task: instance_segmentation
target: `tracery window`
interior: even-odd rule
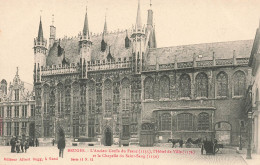
[[[191,95],[191,80],[189,75],[187,74],[182,74],[180,77],[180,97],[190,97]]]
[[[73,92],[73,113],[78,113],[79,111],[79,85],[76,81],[75,84],[74,82],[72,86]]]
[[[90,81],[89,84],[88,92],[89,104],[88,102],[89,106],[89,113],[90,113],[94,114],[95,112],[95,83],[92,81]]]
[[[113,93],[112,88],[112,84],[111,80],[106,80],[104,83],[104,95],[105,99],[104,97],[105,101],[105,117],[108,117],[112,115],[112,97]]]
[[[209,120],[209,114],[204,112],[202,113],[200,113],[198,117],[198,130],[208,130],[210,125]]]
[[[170,98],[170,80],[168,76],[163,76],[162,78],[161,76],[160,83],[160,98]]]
[[[244,72],[240,71],[238,71],[234,73],[233,78],[234,94],[234,96],[240,96],[244,95],[245,90],[246,86],[246,78]]]
[[[113,85],[113,112],[116,113],[118,112],[119,108],[120,100],[120,96],[119,89],[120,85],[119,84],[121,83],[117,82],[114,82]]]
[[[65,109],[67,114],[70,113],[71,105],[71,88],[70,84],[66,84],[65,91]]]
[[[222,97],[227,96],[228,92],[228,78],[226,73],[224,72],[220,72],[217,76],[217,96],[218,96]]]
[[[208,97],[208,78],[206,74],[204,73],[198,73],[195,80],[196,82],[196,97]]]
[[[102,111],[102,83],[97,83],[96,86],[96,113],[101,113]]]
[[[147,99],[154,99],[154,79],[150,77],[147,77],[144,82],[144,87],[145,87],[144,91],[145,90],[144,94],[144,98]]]
[[[63,113],[63,86],[60,82],[57,86],[57,92],[58,106],[58,111],[59,115],[61,113]]]
[[[193,130],[193,118],[192,114],[188,113],[180,113],[182,114],[178,114],[177,117],[177,125],[178,123],[177,127],[179,131],[184,130]]]
[[[130,109],[130,83],[129,79],[125,78],[122,81],[122,109],[123,113],[128,113]]]
[[[86,109],[86,88],[85,84],[81,84],[80,86],[80,90],[81,104],[80,102],[81,107],[80,108],[82,113],[85,113]]]
[[[171,130],[171,114],[167,113],[165,113],[161,115],[159,121],[159,127],[161,131],[167,131]]]
[[[49,100],[48,102],[49,98],[49,86],[48,85],[44,85],[43,98],[44,106],[43,104],[44,109],[43,107],[44,111],[45,115],[47,113],[49,113]]]

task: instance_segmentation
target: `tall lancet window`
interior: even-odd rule
[[[190,97],[191,95],[191,80],[189,75],[187,74],[182,74],[180,77],[180,97]]]
[[[65,80],[65,108],[66,114],[69,114],[71,109],[71,89],[70,80]]]
[[[223,97],[227,96],[228,92],[228,77],[226,73],[224,72],[220,72],[217,76],[217,96]]]
[[[57,86],[57,94],[58,108],[58,112],[59,114],[63,113],[63,97],[64,99],[63,94],[64,89],[63,88],[63,84],[59,83]]]
[[[154,79],[150,77],[147,77],[144,82],[144,91],[145,89],[144,95],[145,99],[154,99]]]
[[[73,94],[73,113],[78,113],[79,111],[79,86],[78,82],[74,82],[72,86]]]
[[[94,81],[90,81],[88,85],[88,95],[89,101],[88,99],[89,109],[89,113],[94,114],[95,112],[95,83]]]
[[[233,76],[233,80],[234,92],[234,96],[243,96],[245,91],[246,85],[246,78],[244,72],[240,71],[237,71]]]
[[[43,105],[44,103],[43,107],[44,111],[45,114],[49,113],[49,102],[48,104],[49,96],[49,85],[45,84],[44,86],[43,97]]]
[[[208,97],[208,78],[206,74],[204,73],[198,73],[196,77],[196,97]]]
[[[110,117],[112,114],[112,99],[113,95],[112,84],[111,80],[107,79],[104,83],[104,95],[105,99],[104,97],[105,101],[105,117]]]
[[[170,80],[168,76],[163,76],[162,78],[161,76],[160,83],[160,98],[170,98]]]
[[[129,79],[125,78],[122,81],[122,111],[125,113],[129,113],[130,107],[130,83]]]

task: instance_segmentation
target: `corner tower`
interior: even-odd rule
[[[145,40],[146,38],[145,33],[145,29],[143,25],[142,26],[141,15],[140,4],[140,0],[138,0],[138,6],[137,13],[136,22],[135,26],[132,31],[133,31],[132,35],[131,36],[133,43],[133,47],[132,45],[133,51],[133,62],[134,64],[132,69],[136,74],[140,74],[142,70],[143,59],[145,51]]]
[[[86,6],[86,11],[84,25],[81,37],[80,38],[79,45],[81,60],[81,65],[83,66],[83,64],[88,65],[88,62],[86,62],[91,60],[91,51],[92,43],[89,29],[88,20],[87,12],[87,8]],[[87,78],[87,66],[83,67],[81,77],[83,78]]]
[[[34,77],[35,82],[40,82],[41,80],[40,74],[41,70],[41,67],[45,67],[46,65],[47,48],[47,41],[43,36],[43,31],[41,17],[40,20],[38,32],[38,38],[37,36],[34,40],[34,71],[35,79]]]

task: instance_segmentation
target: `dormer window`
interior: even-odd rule
[[[19,89],[15,89],[15,101],[19,101]]]

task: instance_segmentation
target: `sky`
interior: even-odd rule
[[[33,47],[33,41],[38,32],[40,16],[42,20],[44,38],[49,39],[49,28],[52,23],[52,15],[54,15],[54,25],[56,28],[56,38],[77,36],[79,32],[83,30],[84,19],[87,5],[90,32],[95,33],[100,33],[103,31],[105,16],[107,14],[107,21],[108,31],[124,30],[130,28],[135,22],[137,10],[138,0],[0,0],[0,79],[6,79],[8,83],[13,80],[16,72],[16,67],[19,67],[19,73],[21,80],[33,84],[33,64],[34,60]],[[154,20],[157,43],[157,47],[167,47],[171,46],[204,43],[229,41],[254,39],[256,30],[259,25],[260,11],[260,0],[152,0],[152,9],[154,13]],[[150,0],[140,0],[141,7],[142,23],[146,25],[147,17],[147,11],[150,7]]]

